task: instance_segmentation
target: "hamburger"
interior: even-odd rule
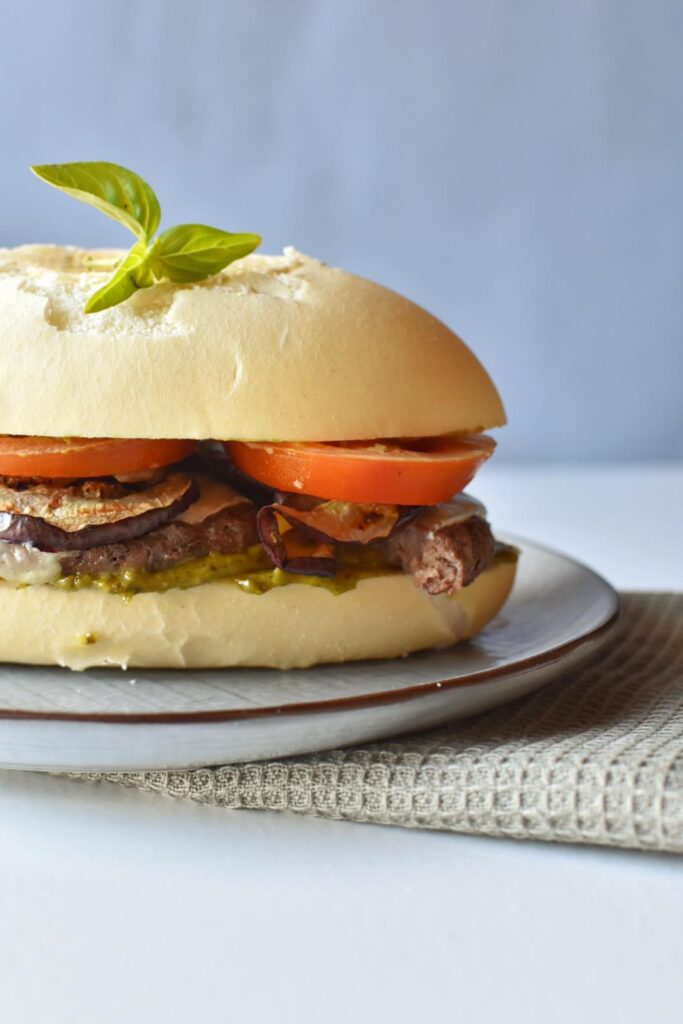
[[[470,638],[497,614],[511,590],[515,573],[514,552],[495,541],[482,504],[462,492],[495,446],[483,431],[504,425],[505,415],[496,387],[469,348],[443,324],[403,296],[288,248],[281,256],[248,255],[204,280],[160,282],[91,317],[83,308],[87,298],[106,278],[101,266],[121,263],[125,253],[36,245],[0,250],[0,305],[4,378],[0,409],[0,660],[83,669],[93,666],[188,668],[263,666],[281,669],[369,658],[389,658]]]

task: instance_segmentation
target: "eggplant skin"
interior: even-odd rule
[[[187,477],[187,485],[177,497],[166,506],[153,508],[113,522],[87,526],[75,531],[67,531],[55,526],[36,516],[4,512],[0,512],[0,540],[33,545],[37,549],[48,552],[55,552],[71,550],[84,550],[102,545],[124,542],[140,537],[165,524],[188,508],[199,496],[199,487],[194,479]]]
[[[421,511],[420,507],[374,504],[358,504],[334,501],[323,501],[303,495],[276,495],[284,500],[261,507],[256,518],[261,542],[275,566],[291,573],[334,579],[337,570],[335,545],[339,542],[365,546],[384,542],[402,530]],[[282,534],[278,522],[279,515],[292,527]]]

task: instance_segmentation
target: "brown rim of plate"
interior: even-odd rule
[[[211,710],[191,712],[123,713],[90,712],[76,713],[63,711],[47,712],[13,709],[0,709],[0,719],[85,722],[105,724],[180,724],[219,723],[227,721],[265,717],[346,711],[364,707],[391,704],[426,696],[432,693],[480,683],[492,682],[502,677],[516,676],[542,666],[551,664],[582,647],[605,639],[619,620],[620,609],[618,595],[613,591],[616,607],[606,622],[587,633],[550,650],[518,661],[512,666],[503,666],[460,677],[417,684],[397,690],[329,700],[319,700],[282,706],[254,707],[229,710]]]

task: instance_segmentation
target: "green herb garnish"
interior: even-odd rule
[[[185,224],[167,229],[155,237],[161,214],[159,202],[152,188],[137,174],[121,166],[106,161],[31,166],[32,172],[43,181],[81,201],[90,204],[131,231],[138,239],[126,256],[118,263],[111,278],[87,300],[85,313],[98,312],[125,301],[138,290],[166,280],[181,283],[196,282],[207,278],[255,250],[261,242],[260,235],[244,233],[232,233],[201,224]]]

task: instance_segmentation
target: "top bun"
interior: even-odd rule
[[[82,312],[86,299],[109,277],[110,270],[92,269],[100,261],[114,262],[123,252],[36,245],[0,250],[0,362],[4,384],[0,390],[0,433],[57,436],[270,440],[342,440],[419,436],[475,431],[502,425],[506,420],[499,396],[487,373],[463,342],[439,321],[408,300],[383,287],[288,249],[280,256],[250,255],[199,285],[162,284],[139,292],[123,304],[93,315]]]

